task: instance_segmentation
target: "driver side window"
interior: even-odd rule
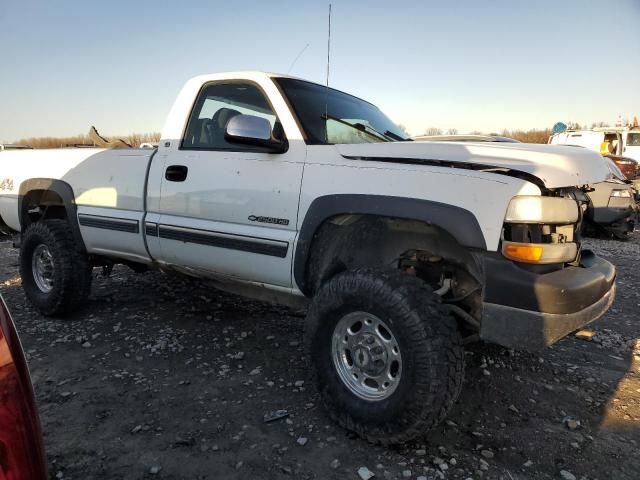
[[[262,151],[260,147],[245,145],[229,142],[225,138],[225,133],[228,122],[235,116],[243,114],[261,117],[269,121],[274,132],[274,136],[280,135],[282,129],[270,104],[257,86],[251,83],[231,82],[208,84],[201,90],[190,117],[185,136],[182,143],[182,149],[220,150],[239,151]]]

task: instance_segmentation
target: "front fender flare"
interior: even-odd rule
[[[358,214],[388,217],[419,221],[442,228],[454,237],[464,247],[486,250],[486,241],[477,219],[473,213],[463,208],[429,200],[379,195],[355,194],[336,194],[316,198],[309,206],[300,230],[296,246],[293,272],[295,282],[303,293],[307,290],[305,272],[314,236],[321,224],[329,218],[344,214]]]

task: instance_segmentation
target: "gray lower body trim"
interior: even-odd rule
[[[157,237],[158,235],[158,225],[157,223],[149,222],[145,222],[145,235],[148,236],[153,236]]]
[[[225,233],[181,227],[165,225],[157,225],[157,234],[160,238],[216,247],[282,258],[286,258],[288,251],[288,242],[274,240],[256,237],[252,237]],[[154,231],[152,224],[146,224],[145,230],[148,234]]]
[[[593,304],[575,313],[555,314],[533,311],[489,303],[484,303],[484,311],[481,325],[480,336],[483,340],[511,348],[535,351],[554,343],[568,334],[600,318],[609,308],[614,301],[616,287],[614,283],[608,292]]]
[[[139,233],[139,224],[138,220],[123,219],[121,218],[82,214],[78,214],[78,221],[81,226],[118,231],[137,234]]]

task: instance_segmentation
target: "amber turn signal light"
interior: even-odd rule
[[[518,262],[530,263],[547,264],[570,262],[576,259],[578,249],[577,244],[572,242],[564,243],[555,243],[537,244],[503,241],[502,246],[502,253],[505,257]]]
[[[505,243],[503,246],[503,255],[513,260],[530,263],[537,263],[541,260],[543,252],[543,246],[527,244],[519,245],[511,243]]]

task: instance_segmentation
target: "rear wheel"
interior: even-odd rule
[[[359,270],[339,274],[322,287],[314,299],[308,317],[307,342],[317,386],[331,417],[341,425],[374,443],[389,444],[405,442],[422,434],[442,420],[459,395],[464,373],[464,355],[461,338],[456,322],[430,288],[416,277],[395,271]]]
[[[67,313],[77,309],[85,302],[90,292],[92,279],[91,268],[86,255],[75,242],[69,225],[65,220],[53,219],[31,224],[22,235],[20,257],[20,267],[23,288],[27,297],[36,308],[46,315],[53,315]]]

